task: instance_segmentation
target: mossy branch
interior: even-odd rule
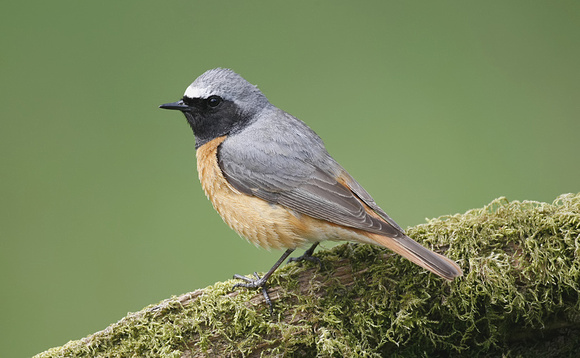
[[[152,305],[90,336],[42,353],[36,357],[118,357],[153,356],[176,357],[229,356],[359,356],[363,357],[398,356],[574,356],[580,349],[580,195],[561,195],[553,204],[512,201],[500,197],[483,208],[432,220],[408,230],[409,236],[457,261],[464,270],[464,276],[449,284],[386,250],[368,245],[345,244],[317,254],[324,266],[290,264],[280,269],[271,279],[269,291],[274,304],[274,316],[271,316],[260,291],[230,291],[234,281],[227,281]]]

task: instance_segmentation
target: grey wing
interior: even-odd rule
[[[293,138],[287,131],[285,139],[273,141],[262,140],[248,145],[245,139],[230,141],[230,137],[221,145],[218,154],[219,165],[229,183],[240,192],[258,197],[271,203],[279,204],[306,215],[341,225],[393,237],[397,237],[403,234],[402,230],[376,205],[368,193],[337,163],[331,158],[314,132],[310,132],[316,137],[306,136],[309,140],[318,139],[311,143],[304,143],[304,138]],[[380,220],[366,212],[363,202],[386,220]],[[344,177],[347,186],[343,185],[335,178],[342,173],[346,173]],[[296,143],[304,144],[298,147]]]

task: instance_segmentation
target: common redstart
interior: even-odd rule
[[[384,246],[449,281],[463,274],[461,268],[448,258],[429,250],[405,235],[404,230],[380,208],[369,194],[348,172],[329,155],[320,137],[302,121],[271,104],[261,91],[232,70],[217,68],[205,72],[187,88],[181,100],[161,105],[160,108],[178,110],[184,114],[194,133],[198,172],[203,190],[224,221],[237,233],[251,242],[266,248],[286,248],[285,253],[263,277],[251,278],[239,275],[233,277],[246,281],[233,287],[261,288],[267,302],[271,305],[265,285],[269,277],[295,249],[310,244],[310,248],[299,259],[316,260],[312,255],[317,245],[324,240],[343,240]]]

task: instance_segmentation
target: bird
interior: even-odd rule
[[[215,209],[229,227],[248,241],[268,249],[287,249],[268,272],[261,277],[256,273],[251,277],[235,274],[234,278],[243,281],[232,286],[261,290],[272,311],[272,304],[267,292],[267,280],[294,250],[311,245],[302,256],[290,260],[297,261],[304,260],[317,261],[313,253],[319,243],[325,241],[348,241],[385,247],[418,265],[449,281],[462,275],[462,270],[455,262],[426,248],[407,236],[402,228],[379,207],[369,193],[328,153],[321,138],[301,120],[271,104],[261,90],[229,68],[214,68],[203,73],[188,86],[180,101],[159,105],[163,109],[182,111],[194,134],[198,174],[203,190]],[[379,157],[372,162],[379,163]]]

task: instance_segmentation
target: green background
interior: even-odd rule
[[[0,113],[0,213],[0,357],[27,356],[105,328],[125,315],[157,301],[242,274],[267,270],[282,252],[267,252],[243,241],[223,223],[204,196],[196,176],[193,135],[181,114],[157,109],[158,104],[178,100],[191,81],[208,68],[230,67],[263,90],[271,102],[307,122],[325,141],[330,152],[402,227],[419,224],[427,218],[477,208],[502,195],[511,200],[551,201],[561,193],[580,191],[580,40],[580,4],[576,1],[449,2],[355,1],[282,2],[106,1],[32,1],[4,4],[0,13]]]

